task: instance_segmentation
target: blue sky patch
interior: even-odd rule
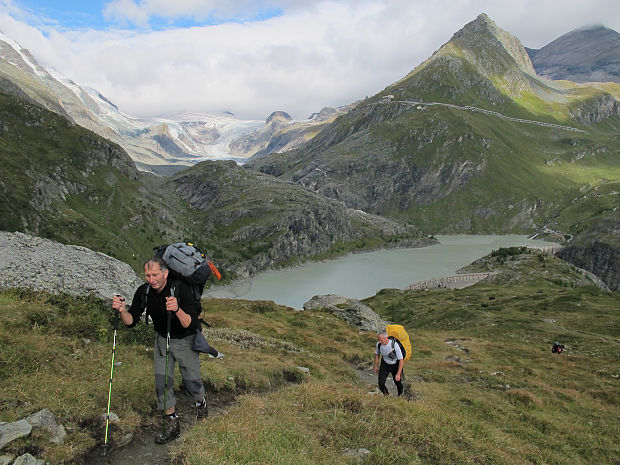
[[[132,30],[162,30],[215,25],[227,23],[236,23],[262,21],[283,15],[284,11],[278,8],[267,7],[256,12],[248,13],[240,13],[234,16],[224,17],[218,14],[211,14],[204,19],[198,20],[189,14],[173,17],[152,16],[149,20],[147,27],[138,26],[128,21],[123,22],[109,21],[104,17],[103,12],[108,1],[84,0],[56,0],[52,2],[44,0],[19,0],[12,3],[26,12],[28,17],[23,20],[34,26],[43,25],[61,30],[89,29],[104,30],[113,27],[119,27]]]

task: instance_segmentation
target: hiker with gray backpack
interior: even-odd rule
[[[161,432],[155,436],[155,441],[163,444],[180,436],[180,424],[176,409],[176,399],[173,388],[174,368],[178,362],[183,384],[193,400],[197,419],[205,418],[208,414],[205,390],[202,382],[199,355],[200,351],[223,356],[208,345],[201,332],[201,321],[199,317],[201,310],[200,298],[204,284],[211,273],[219,274],[211,262],[195,254],[193,245],[185,243],[168,245],[163,251],[156,249],[156,256],[144,263],[144,274],[146,282],[136,290],[130,308],[126,308],[124,296],[114,296],[112,305],[125,325],[131,328],[137,324],[142,314],[146,311],[145,321],[151,320],[156,334],[154,349],[154,366],[157,407],[165,413]],[[189,261],[186,271],[177,261]]]

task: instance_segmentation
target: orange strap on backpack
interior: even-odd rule
[[[217,277],[218,280],[222,279],[221,278],[221,274],[217,269],[213,263],[209,260],[208,261],[208,265],[213,274]]]

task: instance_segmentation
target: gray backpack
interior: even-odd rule
[[[192,243],[181,242],[168,245],[164,245],[154,248],[155,255],[162,258],[169,268],[169,279],[173,281],[181,279],[190,284],[194,292],[195,299],[200,302],[205,284],[210,275],[213,274],[219,279],[221,279],[221,275],[217,269],[204,253],[195,247]]]

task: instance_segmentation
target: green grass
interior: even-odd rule
[[[615,210],[619,204],[620,188],[620,181],[602,182],[585,188],[581,190],[581,196],[572,204],[562,211],[561,215],[551,223],[552,227],[574,235],[587,231],[598,221],[607,217],[613,218],[615,214]]]
[[[619,295],[594,288],[578,270],[550,256],[532,251],[502,249],[472,264],[469,271],[496,269],[502,270],[495,283],[482,283],[465,289],[408,292],[387,288],[364,302],[387,319],[405,325],[412,339],[413,357],[404,367],[414,395],[412,401],[369,394],[375,388],[360,381],[354,369],[370,370],[375,334],[360,332],[326,311],[299,312],[269,302],[215,299],[204,301],[204,318],[212,324],[206,335],[210,343],[227,355],[224,362],[202,357],[203,379],[211,403],[236,395],[237,401],[226,414],[195,425],[171,450],[175,463],[192,464],[302,463],[479,464],[614,464],[618,457],[620,352]],[[48,406],[70,433],[65,445],[54,445],[37,436],[9,444],[6,453],[30,451],[52,464],[71,462],[102,442],[103,425],[99,417],[105,412],[111,351],[111,312],[106,304],[93,299],[14,291],[0,292],[0,374],[5,381],[0,397],[0,421],[14,421]],[[119,330],[111,408],[122,420],[112,428],[111,440],[156,422],[152,381],[151,330],[141,325],[134,330]],[[550,353],[554,340],[564,343],[567,351],[559,355]],[[359,460],[347,453],[366,449]],[[309,374],[297,370],[299,366],[309,368]]]

